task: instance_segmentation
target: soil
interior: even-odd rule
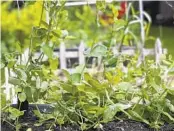
[[[123,121],[113,121],[106,124],[103,124],[101,129],[90,129],[87,131],[156,131],[156,129],[152,129],[147,125],[144,123],[131,120],[125,120]],[[35,107],[34,105],[30,105],[27,113],[25,113],[25,116],[21,117],[20,120],[19,120],[22,125],[22,129],[21,127],[20,131],[25,131],[29,128],[32,128],[32,131],[43,131],[48,130],[49,127],[52,122],[51,120],[47,122],[40,126],[35,126],[34,124],[37,122],[38,118],[34,116],[33,109],[35,109]],[[61,127],[57,125],[58,126],[54,126],[52,131],[81,131],[79,126],[77,125],[67,125],[61,126]],[[15,128],[10,125],[6,122],[2,122],[1,120],[1,131],[15,131]],[[165,124],[165,125],[161,127],[158,131],[174,131],[174,124]],[[47,105],[40,105],[39,108],[41,112],[50,112],[52,109]],[[15,107],[14,104],[13,106]]]

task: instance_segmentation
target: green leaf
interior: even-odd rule
[[[81,74],[79,73],[75,73],[71,75],[71,79],[72,83],[80,83],[81,79]]]
[[[34,87],[30,88],[31,87],[25,87],[24,90],[25,94],[26,92],[27,101],[29,102],[33,102],[33,98],[35,98],[34,93],[36,89]],[[37,95],[38,95],[38,94],[37,93]],[[36,99],[35,100],[36,102]]]
[[[66,40],[73,40],[78,38],[74,36],[69,36],[71,35],[65,37]]]
[[[13,85],[20,85],[21,84],[19,79],[18,79],[14,77],[10,77],[9,79],[9,83]]]
[[[161,112],[166,116],[172,121],[174,122],[174,118],[167,112],[163,111]]]
[[[1,100],[1,104],[0,102],[1,106],[0,107],[1,109],[6,106],[6,94],[2,92],[2,88],[1,90],[0,96]]]
[[[132,110],[129,110],[128,112],[131,116],[132,118],[136,120],[141,121],[149,125],[150,123],[136,112]]]
[[[86,129],[87,129],[87,124],[86,123],[82,123],[81,125],[80,123],[80,127],[82,131]]]
[[[18,109],[11,107],[9,107],[7,111],[11,113],[10,118],[14,120],[20,116],[22,116],[24,113],[24,111],[19,111]]]
[[[108,66],[116,66],[117,62],[117,58],[114,56],[106,60],[105,61],[105,65]]]
[[[132,88],[132,84],[128,82],[122,82],[118,84],[118,90],[127,91],[131,89]]]
[[[89,55],[92,56],[96,57],[105,56],[107,51],[107,47],[101,44],[98,44],[94,46],[91,50]]]
[[[92,78],[89,73],[85,72],[84,75],[84,80],[87,81],[91,80]]]
[[[84,92],[85,90],[85,85],[80,83],[81,84],[76,84],[76,86],[78,90],[79,91],[80,91]]]
[[[3,68],[1,68],[1,79],[0,83],[2,86],[5,82],[5,69]]]
[[[26,99],[26,94],[23,92],[18,94],[18,99],[19,97],[20,102],[24,102]]]
[[[13,60],[13,59],[9,61],[7,67],[10,68],[11,68],[15,65],[16,61],[17,60]]]
[[[92,79],[88,81],[91,86],[94,87],[99,90],[103,90],[103,86],[102,85],[97,79]]]
[[[170,100],[166,99],[166,106],[171,110],[169,111],[174,112],[174,106],[171,102]]]
[[[49,24],[42,20],[41,23],[42,24],[47,28],[49,28]]]
[[[102,1],[96,1],[96,6],[98,10],[104,11],[106,8],[106,4],[105,0],[100,0]]]
[[[72,79],[69,77],[71,77],[68,71],[64,69],[62,69],[62,71],[67,78],[68,79]]]
[[[34,114],[39,118],[42,118],[44,116],[37,110],[33,110]]]
[[[38,27],[38,26],[34,27],[33,28],[33,33],[32,31],[33,35],[32,33],[33,37],[40,37],[41,39],[44,38],[45,34],[46,36],[47,30],[48,29]]]
[[[58,58],[51,58],[53,59],[49,59],[50,67],[51,70],[57,70],[58,68]]]
[[[41,88],[40,86],[41,92],[43,92],[47,90],[49,85],[47,81],[43,81],[41,84]]]
[[[83,70],[85,70],[85,64],[80,64],[82,65],[76,66],[75,71],[75,73],[82,73]]]
[[[16,49],[19,53],[23,53],[22,52],[21,46],[19,42],[17,42],[15,43],[16,47]]]
[[[129,104],[116,103],[118,104],[114,104],[109,106],[108,107],[105,111],[104,113],[103,120],[105,122],[111,121],[118,111],[127,109],[131,107],[131,105]]]
[[[76,87],[71,84],[69,84],[63,83],[65,84],[61,84],[61,87],[66,91],[72,94],[74,94],[76,91]]]
[[[32,131],[32,128],[29,128],[25,131]]]
[[[63,125],[64,123],[64,118],[58,118],[56,122],[60,125]]]
[[[25,81],[27,80],[27,75],[25,71],[21,69],[18,68],[16,71],[17,76],[22,80]]]
[[[15,94],[16,93],[22,92],[22,88],[18,86],[16,86],[15,90]]]
[[[42,46],[42,49],[44,53],[45,54],[49,57],[47,58],[52,58],[53,56],[53,50],[52,49],[49,45],[45,44]]]

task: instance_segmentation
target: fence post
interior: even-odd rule
[[[8,67],[5,67],[5,85],[6,91],[5,89],[6,95],[6,99],[9,100],[10,100],[10,91],[9,80],[9,76]]]
[[[157,38],[155,44],[155,57],[156,65],[159,65],[160,63],[160,58],[162,54],[162,46],[161,42],[159,38]]]
[[[79,64],[85,64],[85,62],[84,49],[85,49],[83,40],[81,40],[79,48]]]
[[[97,57],[97,66],[99,67],[97,67],[99,71],[102,67],[102,56],[98,56],[100,57]],[[100,41],[98,44],[102,44]]]
[[[27,48],[22,55],[22,64],[26,64],[29,58],[29,48]]]
[[[64,42],[61,42],[60,47],[60,69],[65,69],[66,67],[66,55],[65,57],[66,53],[65,55],[66,50]]]

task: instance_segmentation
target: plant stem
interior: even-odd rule
[[[119,52],[121,52],[121,51],[125,37],[126,36],[125,31],[127,30],[129,23],[128,21],[124,29],[124,34],[121,41],[119,48]]]
[[[3,121],[7,122],[8,124],[15,128],[16,128],[15,125],[14,125],[8,121],[4,119]]]
[[[39,26],[40,28],[42,20],[44,8],[44,2],[43,0],[42,7],[42,8],[40,20]]]
[[[32,38],[33,28],[32,26],[32,31],[30,39],[29,52],[28,56],[29,56],[28,60],[26,64],[26,68],[27,67],[31,58],[32,52]]]

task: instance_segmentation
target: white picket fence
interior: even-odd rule
[[[58,57],[60,62],[59,61],[60,67],[60,69],[68,69],[67,59],[76,58],[79,65],[80,64],[85,64],[86,62],[86,57],[88,57],[89,56],[85,56],[84,51],[86,50],[85,45],[83,41],[81,41],[78,48],[72,48],[70,49],[65,46],[66,44],[62,42],[60,45],[60,48],[54,51],[54,56]],[[143,61],[145,57],[151,55],[151,56],[155,56],[155,60],[158,65],[160,61],[160,56],[167,53],[167,49],[162,49],[162,45],[160,39],[157,39],[155,45],[155,47],[151,49],[145,48],[144,47],[141,53],[142,57],[141,61]],[[121,52],[119,52],[119,46],[116,46],[112,48],[113,53],[117,56],[121,54],[123,55],[127,55],[132,56],[135,54],[137,48],[133,46],[132,47],[128,46],[123,46],[121,50]],[[35,52],[34,58],[36,58],[36,59],[40,56],[41,52],[37,52],[36,54]],[[24,53],[25,63],[27,58],[26,58],[28,54],[28,50],[26,50],[26,52]],[[43,61],[46,61],[48,59],[46,55],[44,55]],[[99,58],[97,58],[99,62],[100,61]]]
[[[65,43],[61,42],[60,47],[58,50],[54,51],[54,56],[57,56],[59,59],[60,69],[56,70],[59,72],[62,69],[66,69],[70,72],[73,72],[73,68],[67,69],[68,64],[67,63],[67,59],[74,58],[78,59],[79,64],[85,64],[86,62],[86,57],[84,54],[85,49],[85,45],[83,41],[81,41],[78,48],[68,49],[65,47]],[[162,45],[160,39],[157,39],[155,45],[154,49],[145,49],[144,47],[141,53],[142,57],[138,60],[138,64],[141,64],[145,57],[149,55],[155,56],[156,65],[160,63],[160,58],[162,54],[166,54],[167,53],[167,49],[162,49]],[[16,75],[6,67],[5,70],[5,83],[4,87],[6,88],[7,100],[12,100],[12,103],[16,103],[17,101],[17,99],[15,95],[15,92],[11,84],[9,84],[9,77],[14,76]],[[118,50],[118,46],[115,47],[114,46],[112,50],[114,54],[114,55],[118,56],[119,55],[128,55],[132,56],[134,55],[136,51],[136,47],[129,47],[123,46],[120,53]],[[17,60],[20,61],[25,65],[27,63],[29,56],[28,57],[29,49],[26,49],[22,56],[22,60]],[[34,58],[38,58],[40,56],[41,52],[36,52],[34,56]],[[99,58],[96,58],[98,62],[97,63],[100,63],[101,59],[101,57],[97,57]],[[43,59],[44,61],[48,59],[46,56],[45,54]],[[96,65],[96,63],[91,63],[94,64]],[[88,70],[90,71],[90,67]],[[13,95],[13,99],[12,97]]]

